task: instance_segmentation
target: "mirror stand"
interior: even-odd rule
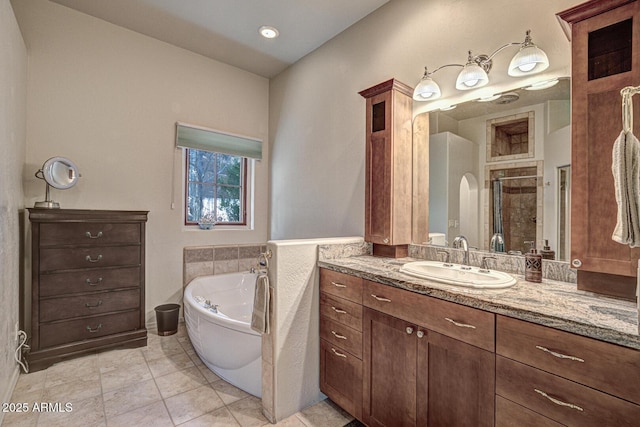
[[[34,208],[59,209],[61,205],[57,202],[51,200],[50,195],[50,184],[45,182],[46,186],[45,195],[45,199],[46,200],[37,202],[34,204]],[[41,170],[37,172],[42,172]],[[36,176],[38,176],[37,173]]]

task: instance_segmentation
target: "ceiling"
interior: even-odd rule
[[[268,78],[273,77],[295,62],[389,1],[384,0],[109,0],[51,0],[51,1],[168,43]],[[264,25],[276,27],[281,35],[275,39],[266,39],[258,34],[258,28]]]

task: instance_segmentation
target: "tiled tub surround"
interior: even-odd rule
[[[518,282],[513,287],[501,290],[478,290],[448,285],[412,277],[399,272],[402,264],[420,259],[416,258],[393,259],[363,255],[350,257],[329,259],[321,257],[319,263],[321,267],[359,277],[376,282],[495,313],[500,314],[569,332],[640,350],[640,336],[638,332],[638,318],[636,303],[602,296],[588,292],[578,291],[575,284],[547,279],[540,283],[526,282],[522,276],[514,273]],[[452,254],[452,261],[457,262],[455,251],[449,250]]]
[[[266,244],[254,244],[252,245],[235,245],[213,246],[187,247],[183,248],[183,286],[185,286],[194,278],[200,276],[220,274],[243,271],[247,271],[252,267],[256,267],[260,253],[266,252]]]

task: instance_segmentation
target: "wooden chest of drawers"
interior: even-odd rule
[[[146,211],[117,211],[50,209],[29,209],[32,239],[31,258],[31,299],[25,303],[25,322],[30,322],[30,351],[28,355],[31,371],[39,370],[65,358],[114,347],[136,347],[146,345],[144,285],[145,275],[145,237]]]

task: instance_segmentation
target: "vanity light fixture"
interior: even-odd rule
[[[530,34],[530,30],[527,30],[524,42],[516,42],[505,44],[489,55],[482,54],[474,55],[469,50],[467,64],[447,64],[439,67],[430,73],[425,66],[425,72],[422,78],[414,90],[413,99],[417,101],[430,101],[441,97],[441,89],[431,76],[442,68],[449,67],[463,67],[456,80],[456,89],[461,90],[475,89],[486,85],[489,81],[488,74],[491,69],[493,57],[507,47],[519,45],[520,49],[513,57],[508,68],[508,75],[516,77],[538,73],[548,68],[549,62],[546,53],[533,43]]]
[[[261,26],[258,31],[260,35],[268,39],[273,39],[278,37],[279,36],[279,32],[275,27],[269,26]]]

